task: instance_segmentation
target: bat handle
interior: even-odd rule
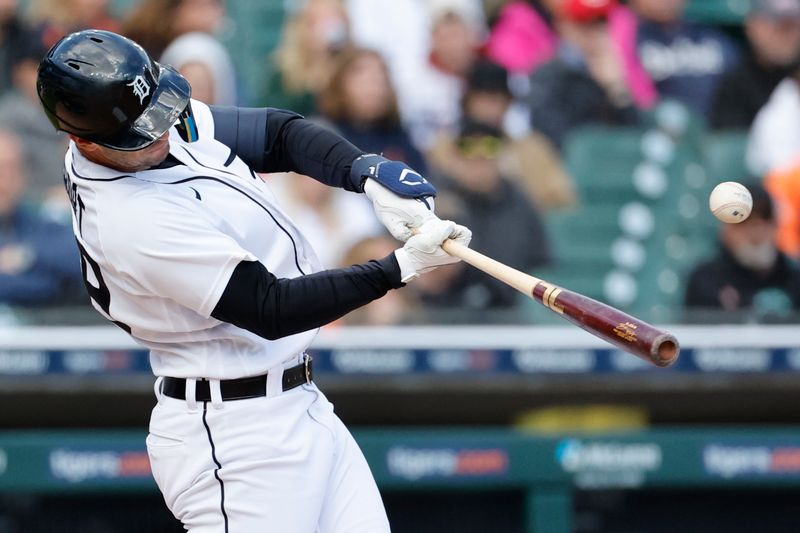
[[[458,258],[478,269],[510,285],[527,296],[531,295],[535,286],[543,280],[520,271],[484,255],[453,240],[449,239],[442,244],[442,248],[450,255]]]

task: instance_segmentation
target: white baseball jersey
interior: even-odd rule
[[[73,208],[73,228],[79,244],[93,306],[150,350],[151,367],[157,376],[228,379],[262,374],[306,349],[318,330],[309,331],[271,341],[210,316],[235,268],[243,260],[258,260],[278,278],[292,278],[322,269],[309,243],[280,208],[269,189],[230,148],[214,139],[214,122],[208,106],[192,100],[200,140],[192,143],[184,142],[173,127],[170,133],[170,154],[184,164],[127,174],[90,162],[71,143],[65,159],[65,181]]]

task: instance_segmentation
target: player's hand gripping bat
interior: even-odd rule
[[[666,332],[610,306],[519,271],[451,240],[446,240],[441,246],[448,254],[461,259],[467,263],[516,289],[576,325],[594,335],[616,346],[660,367],[665,367],[671,364],[677,359],[680,350],[678,340],[671,334]]]

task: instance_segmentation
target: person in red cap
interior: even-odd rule
[[[606,18],[613,7],[617,4],[616,0],[564,0],[563,9],[565,15],[573,21],[585,23],[599,19]]]
[[[485,57],[506,68],[513,77],[528,77],[540,66],[554,58],[560,40],[553,22],[557,14],[561,12],[564,0],[510,0],[498,11],[489,36],[483,48]],[[609,31],[616,49],[621,55],[627,84],[635,105],[640,109],[651,109],[657,101],[655,86],[639,60],[636,45],[636,30],[638,22],[635,14],[626,5],[616,2],[607,14]],[[590,18],[599,10],[605,10],[604,2],[591,3],[579,2],[569,9],[576,11],[577,18],[581,19],[585,13]],[[515,84],[515,96],[524,97],[519,84]]]
[[[639,120],[639,113],[635,105],[626,81],[622,54],[610,36],[607,16],[617,4],[616,0],[565,0],[554,22],[562,39],[555,58],[535,71],[531,77],[531,87],[529,95],[533,128],[548,136],[558,147],[562,146],[566,135],[575,127],[591,123],[626,125],[636,124]]]

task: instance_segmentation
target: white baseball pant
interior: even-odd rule
[[[333,406],[314,385],[310,383],[283,393],[268,389],[268,397],[229,401],[198,402],[174,399],[158,394],[159,401],[152,413],[147,444],[153,475],[169,508],[190,533],[388,533],[390,529],[380,494],[363,454],[345,426],[333,412]],[[212,398],[219,397],[218,382],[211,381]],[[268,381],[280,389],[280,377]],[[187,380],[187,390],[195,384]]]

